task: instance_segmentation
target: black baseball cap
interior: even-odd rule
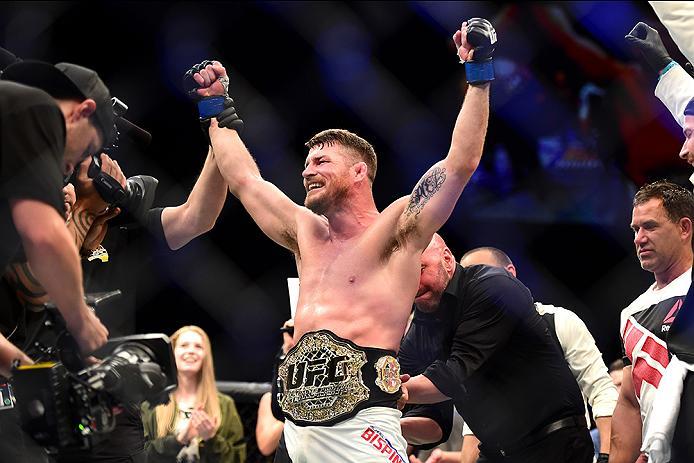
[[[95,124],[102,134],[104,142],[103,147],[110,146],[116,137],[115,116],[110,93],[108,88],[95,71],[85,67],[70,63],[58,63],[54,65],[43,61],[25,60],[10,65],[2,71],[1,78],[7,80],[42,89],[55,98],[72,98],[93,99],[97,105],[93,117]]]

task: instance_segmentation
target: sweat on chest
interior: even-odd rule
[[[310,281],[330,286],[347,284],[354,285],[362,283],[368,278],[373,278],[380,268],[379,262],[364,253],[347,250],[338,253],[331,249],[325,249],[310,256],[302,254],[301,269],[302,286]]]

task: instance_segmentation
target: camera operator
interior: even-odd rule
[[[108,89],[94,71],[70,63],[61,63],[55,66],[40,62],[16,62],[4,69],[0,83],[0,266],[3,270],[22,244],[26,257],[37,277],[61,312],[68,328],[83,352],[90,352],[105,343],[108,331],[85,303],[79,258],[62,216],[64,203],[61,191],[63,176],[69,174],[77,163],[110,142],[114,134],[114,118]],[[46,454],[19,429],[15,409],[0,411],[0,452],[12,461],[46,461]],[[2,342],[3,359],[26,361],[10,343]],[[7,372],[9,365],[3,361],[3,369]]]
[[[96,152],[114,136],[114,119],[108,90],[95,72],[73,64],[61,63],[56,66],[39,62],[18,62],[4,69],[0,83],[0,138],[1,142],[0,187],[0,267],[4,268],[22,244],[33,271],[61,312],[69,329],[83,351],[90,352],[106,342],[108,331],[85,303],[79,258],[61,215],[63,209],[62,180],[85,156]]]

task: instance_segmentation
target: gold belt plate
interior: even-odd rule
[[[283,411],[293,419],[316,423],[328,421],[353,411],[356,406],[369,398],[369,388],[364,384],[361,369],[367,362],[366,353],[324,332],[305,334],[296,346],[288,354],[277,371],[282,385],[279,402]]]

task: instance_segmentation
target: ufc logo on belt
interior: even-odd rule
[[[312,387],[323,386],[327,384],[343,382],[346,378],[344,371],[343,362],[348,360],[348,356],[342,355],[329,358],[322,358],[299,362],[288,365],[287,372],[287,389],[290,390],[303,387]]]

